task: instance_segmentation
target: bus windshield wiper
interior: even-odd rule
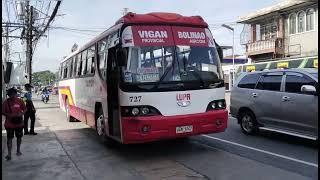
[[[157,83],[152,89],[155,89],[159,87],[159,86],[163,81],[171,69],[172,69],[173,72],[174,70],[176,58],[176,52],[175,54],[176,50],[176,46],[174,46],[172,65],[169,67],[167,67],[165,71]]]
[[[220,79],[219,80],[209,84],[210,89],[211,88],[214,88],[219,87],[223,84],[224,80]]]

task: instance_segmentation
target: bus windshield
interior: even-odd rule
[[[130,47],[129,51],[127,67],[123,68],[122,72],[123,82],[131,84],[151,84],[150,88],[155,88],[164,84],[172,84],[193,82],[198,82],[199,86],[204,86],[207,84],[220,83],[222,80],[220,60],[217,51],[215,47],[189,46],[150,46],[146,47]]]

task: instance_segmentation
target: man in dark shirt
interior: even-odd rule
[[[24,95],[24,102],[25,100],[27,110],[24,116],[24,131],[25,135],[29,134],[32,135],[36,135],[38,134],[34,132],[35,118],[36,109],[35,108],[32,101],[32,94],[31,90],[32,86],[29,84],[25,84],[25,90],[27,91]],[[30,117],[31,122],[30,129],[30,131],[28,131],[28,121]]]

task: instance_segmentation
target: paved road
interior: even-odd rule
[[[291,166],[304,167],[294,161],[285,162],[281,158],[268,155],[215,139],[202,136],[193,137],[186,140],[165,141],[135,145],[118,145],[111,147],[98,140],[94,130],[89,128],[81,122],[71,123],[65,121],[64,113],[59,109],[56,99],[52,98],[47,105],[35,100],[37,110],[37,136],[24,136],[22,148],[24,156],[18,157],[14,156],[11,162],[2,161],[2,179],[53,179],[57,180],[74,179],[147,179],[205,179],[224,180],[235,179],[252,180],[289,179],[294,180],[315,179],[317,172],[313,170],[307,173],[301,172],[270,162],[270,159],[281,164],[287,163]],[[311,161],[312,157],[317,158],[315,153],[317,149],[302,142],[302,144],[290,142],[285,140],[271,138],[267,135],[249,137],[243,136],[231,118],[228,130],[223,133],[210,136],[258,148],[264,148],[280,154],[284,149],[288,150],[284,155],[292,156],[306,161],[316,163],[316,161]],[[2,153],[6,153],[5,142],[5,134],[2,132]],[[305,151],[307,155],[302,157],[300,151]]]

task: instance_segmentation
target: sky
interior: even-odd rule
[[[47,34],[49,36],[41,38],[34,53],[33,64],[33,72],[48,70],[55,72],[58,70],[59,63],[62,61],[63,57],[68,55],[71,51],[71,48],[75,42],[80,46],[83,45],[104,30],[112,26],[122,15],[123,9],[127,8],[132,12],[138,13],[161,12],[172,12],[187,16],[199,15],[203,17],[205,21],[209,24],[211,31],[218,44],[232,46],[232,32],[218,25],[224,23],[228,24],[233,23],[232,27],[235,27],[235,54],[244,55],[244,48],[240,43],[240,34],[244,25],[234,23],[239,19],[239,17],[265,7],[270,6],[281,0],[63,0],[58,12],[61,16],[57,16],[51,26],[54,27],[64,27],[82,30],[91,30],[89,31],[74,31],[51,28]]]

